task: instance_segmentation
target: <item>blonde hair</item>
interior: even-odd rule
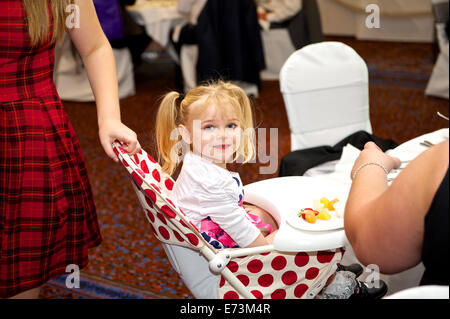
[[[51,24],[49,12],[49,2],[50,2],[53,19],[53,26],[51,42],[54,43],[63,37],[65,30],[65,22],[66,16],[65,9],[67,5],[72,4],[74,0],[22,0],[24,8],[26,12],[28,24],[28,30],[31,40],[31,45],[36,46],[40,45],[47,41],[50,33],[50,26]]]
[[[203,99],[202,108],[206,107],[212,99],[218,107],[231,104],[237,112],[240,127],[244,132],[241,138],[241,142],[235,156],[234,161],[242,155],[244,164],[253,158],[255,151],[254,146],[253,121],[251,104],[246,94],[240,87],[228,82],[219,81],[196,87],[187,93],[180,103],[179,100],[180,94],[176,92],[171,92],[165,95],[158,109],[156,120],[156,138],[158,150],[158,160],[162,166],[163,171],[170,175],[175,171],[178,161],[173,158],[174,147],[179,143],[184,143],[180,134],[177,134],[177,138],[173,140],[172,132],[177,129],[180,124],[185,125],[188,120],[194,120],[189,117],[191,105],[195,102]],[[175,156],[180,156],[180,150],[177,150]]]

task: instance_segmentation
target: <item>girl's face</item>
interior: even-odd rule
[[[189,134],[189,139],[183,137],[185,141],[192,145],[192,149],[194,153],[207,159],[222,167],[226,168],[226,163],[232,162],[234,156],[240,144],[241,138],[241,130],[239,121],[233,106],[229,104],[219,108],[213,101],[205,107],[203,105],[196,106],[196,102],[191,105],[190,119],[185,127]]]

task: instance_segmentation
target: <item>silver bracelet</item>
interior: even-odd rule
[[[367,162],[362,164],[353,172],[352,179],[353,181],[355,177],[358,172],[364,167],[370,165],[374,165],[378,166],[383,169],[386,175],[390,174],[389,173],[389,172],[382,164],[375,162]]]

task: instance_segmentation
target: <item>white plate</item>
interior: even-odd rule
[[[314,231],[327,231],[340,229],[344,228],[344,218],[339,218],[335,216],[336,212],[329,212],[332,217],[330,220],[321,220],[317,219],[315,223],[309,223],[302,218],[297,216],[298,211],[290,214],[287,218],[287,222],[293,227],[301,230]]]
[[[333,191],[325,192],[324,190],[320,190],[322,195],[318,194],[316,196],[317,189],[312,188],[309,195],[303,194],[298,201],[298,209],[295,211],[290,211],[286,219],[287,223],[293,227],[301,230],[314,231],[327,231],[340,229],[344,229],[344,219],[338,216],[343,216],[343,212],[345,207],[346,195],[338,191]],[[325,197],[332,201],[335,197],[340,200],[335,204],[335,211],[328,211],[332,218],[329,220],[323,220],[317,219],[315,223],[309,223],[297,214],[304,208],[313,208],[313,200],[319,200],[323,197]]]

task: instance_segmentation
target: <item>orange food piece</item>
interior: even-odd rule
[[[324,197],[320,199],[320,203],[324,204],[324,208],[328,208],[329,200],[325,197]]]
[[[328,205],[328,209],[329,211],[333,211],[335,210],[334,206],[335,202],[336,204],[339,200],[336,198],[334,199],[330,201],[329,201]]]
[[[300,216],[304,219],[306,219],[306,214],[309,210],[309,212],[313,212],[315,215],[316,217],[319,213],[319,212],[315,210],[314,210],[311,208],[304,208],[306,209],[302,209],[300,213],[299,212],[298,216],[302,215]]]
[[[317,218],[313,211],[307,211],[305,214],[305,220],[309,223],[315,223],[317,219]]]

